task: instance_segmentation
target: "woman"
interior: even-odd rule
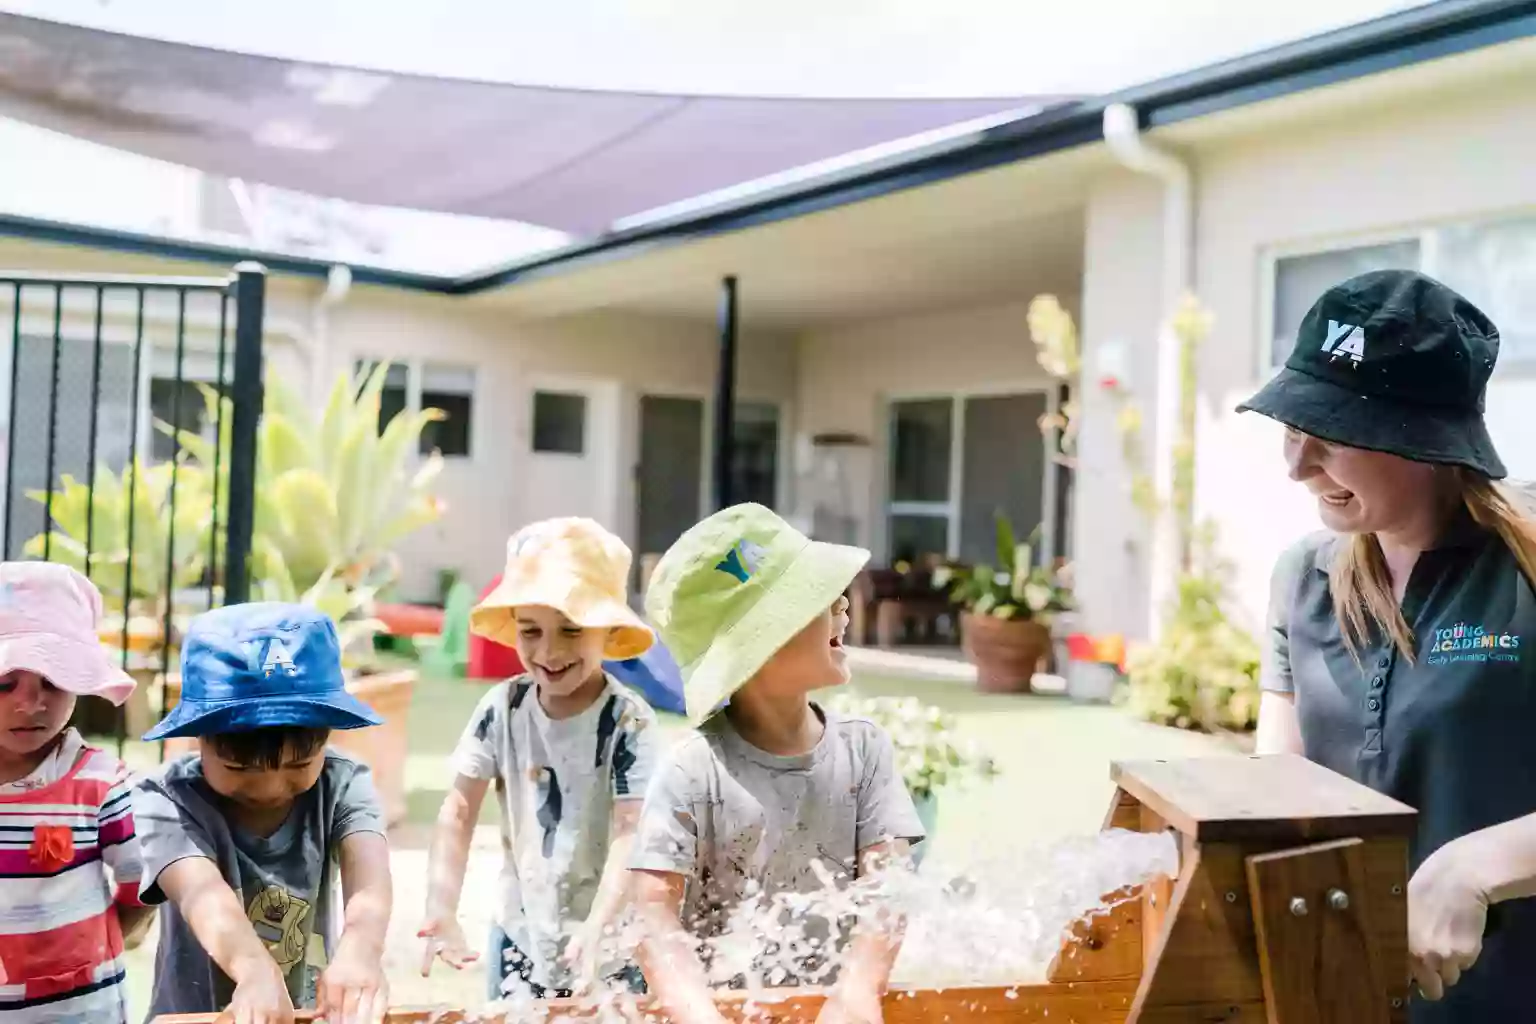
[[[1261,753],[1294,751],[1406,803],[1419,811],[1407,894],[1412,975],[1419,991],[1410,1011],[1414,1023],[1536,1020],[1536,904],[1521,898],[1536,894],[1536,525],[1494,482],[1506,475],[1483,422],[1484,391],[1498,354],[1498,330],[1476,307],[1441,283],[1411,271],[1381,271],[1358,276],[1331,289],[1308,312],[1286,367],[1238,411],[1253,410],[1285,424],[1288,473],[1314,495],[1326,532],[1304,539],[1282,557],[1274,573],[1264,659],[1258,745]]]

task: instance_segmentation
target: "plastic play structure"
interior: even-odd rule
[[[885,997],[886,1024],[1038,1024],[1157,1024],[1221,1022],[1228,1024],[1387,1024],[1406,1020],[1409,991],[1406,894],[1409,838],[1415,811],[1302,758],[1288,755],[1115,763],[1110,771],[1117,788],[1103,827],[1176,832],[1180,847],[1178,875],[1145,886],[1103,913],[1082,921],[1066,936],[1043,984],[894,989]],[[721,992],[718,1004],[729,1018],[812,1024],[823,997],[814,991],[789,990],[784,998],[745,1004],[739,995]],[[518,1014],[440,1007],[390,1010],[389,1024],[513,1024]],[[549,1019],[596,1016],[596,1009],[577,1002],[548,1003]],[[154,1024],[221,1024],[215,1014],[160,1017]]]

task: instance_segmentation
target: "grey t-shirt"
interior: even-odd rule
[[[705,946],[701,951],[714,984],[742,985],[738,957],[726,964],[710,941],[759,929],[732,927],[731,914],[756,899],[780,904],[779,930],[768,947],[753,951],[753,969],[766,985],[827,984],[835,980],[836,968],[826,955],[828,942],[841,951],[851,936],[851,921],[830,922],[815,906],[797,906],[792,896],[844,885],[857,876],[859,854],[873,845],[898,838],[917,843],[926,837],[911,796],[895,768],[892,741],[878,725],[868,720],[844,717],[813,703],[826,728],[816,747],[801,756],[776,756],[741,739],[723,713],[712,717],[698,732],[678,741],[648,792],[630,868],[683,874],[687,879],[682,921]]]
[[[179,911],[158,886],[159,875],[174,862],[193,856],[212,859],[246,908],[253,927],[286,973],[290,995],[298,1007],[314,1007],[318,975],[328,961],[339,926],[338,860],[342,839],[356,832],[385,833],[382,813],[368,767],[328,748],[318,784],[299,797],[286,822],[270,837],[251,836],[223,816],[222,799],[209,787],[203,775],[200,754],[190,754],[174,760],[138,782],[134,795],[134,810],[144,862],[141,898],[148,904],[163,904],[150,1018],[163,1014],[222,1011],[232,996],[234,984],[207,955]]]
[[[643,799],[655,763],[658,738],[655,713],[641,697],[611,678],[591,708],[567,719],[551,719],[541,707],[532,678],[523,676],[496,685],[482,698],[465,728],[453,758],[458,775],[494,781],[501,812],[501,836],[504,853],[500,895],[495,920],[532,964],[531,981],[545,988],[569,988],[573,979],[560,957],[571,933],[588,918],[611,846],[611,820],[615,801]],[[618,961],[603,966],[613,971],[624,965]]]

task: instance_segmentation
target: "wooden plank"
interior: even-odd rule
[[[1139,887],[1128,887],[1105,896],[1103,903],[1107,909],[1076,922],[1048,969],[1047,978],[1051,984],[1118,979],[1139,979],[1143,968],[1143,917],[1144,897]]]
[[[1256,756],[1234,755],[1202,758],[1112,763],[1111,776],[1118,786],[1178,830],[1202,842],[1266,841],[1298,844],[1339,838],[1412,835],[1416,816],[1413,809],[1295,754]]]
[[[1104,981],[1059,985],[956,987],[941,990],[894,987],[885,997],[883,1009],[884,1024],[1064,1024],[1124,1024],[1136,988],[1133,981]],[[813,1024],[824,1000],[824,992],[809,990],[797,993],[786,990],[782,997],[750,1003],[737,993],[721,993],[716,1001],[728,1021],[771,1021],[783,1024]],[[446,1007],[392,1008],[386,1018],[386,1024],[516,1024],[537,1019],[534,1014]],[[550,1000],[541,1004],[548,1020],[593,1018],[601,1011],[596,1004],[569,1000]],[[155,1017],[151,1024],[226,1024],[215,1014],[190,1014]],[[626,1017],[649,1024],[664,1024],[666,1019],[655,1012],[647,1000],[640,1000]],[[299,1024],[311,1024],[315,1015],[308,1011],[298,1014]]]
[[[1243,857],[1248,851],[1238,845],[1190,845],[1170,902],[1167,923],[1149,955],[1129,1021],[1133,1024],[1164,1020],[1203,1020],[1201,1007],[1225,1007],[1237,1016],[1213,1018],[1240,1020],[1247,1004],[1263,1005],[1263,988],[1257,959],[1251,910],[1247,902]]]
[[[1343,839],[1307,847],[1249,856],[1246,863],[1269,1024],[1389,1024],[1389,1004],[1370,920],[1371,894],[1367,885],[1361,839]]]
[[[1136,798],[1122,789],[1117,788],[1113,796],[1100,831],[1117,828],[1135,831],[1140,830],[1140,816],[1141,804]]]

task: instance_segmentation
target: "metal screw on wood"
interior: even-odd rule
[[[1349,906],[1349,898],[1346,892],[1336,888],[1330,890],[1328,894],[1328,900],[1329,904],[1333,909],[1341,911],[1346,910]]]
[[[1397,896],[1402,894],[1402,886],[1394,884],[1391,888],[1392,895]]]
[[[1237,895],[1235,891],[1229,891],[1225,893],[1226,902],[1234,904],[1237,900]]]
[[[1391,1005],[1394,1009],[1401,1008],[1403,1003],[1402,999],[1398,997],[1394,997],[1391,1001]]]
[[[1290,903],[1290,911],[1295,916],[1305,916],[1308,912],[1308,907],[1306,901],[1300,897],[1294,897]]]

